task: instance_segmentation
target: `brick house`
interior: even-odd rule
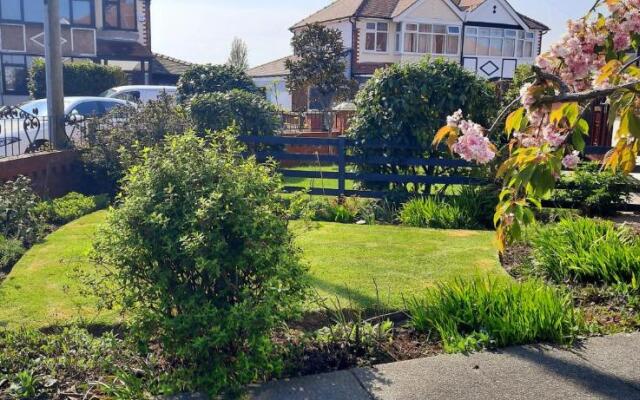
[[[346,61],[347,75],[363,83],[370,78],[376,69],[395,63],[414,62],[425,56],[441,57],[457,62],[482,77],[493,80],[512,78],[516,67],[521,64],[532,64],[541,49],[542,36],[550,30],[547,26],[516,11],[507,0],[336,0],[329,5],[299,22],[289,29],[295,34],[310,24],[317,23],[339,30],[349,54]],[[249,70],[250,74],[259,86],[265,87],[269,96],[284,99],[280,105],[285,108],[299,109],[304,100],[288,94],[282,83],[288,73],[284,67],[284,58]]]
[[[66,62],[86,61],[119,66],[127,73],[131,84],[145,84],[153,83],[153,65],[176,64],[165,57],[158,58],[151,52],[150,6],[151,0],[60,0],[62,32],[62,52]],[[44,11],[43,0],[0,0],[0,104],[15,104],[25,100],[28,96],[27,89],[27,79],[28,71],[34,59],[44,56]],[[158,72],[163,75],[172,72],[165,69]],[[172,77],[163,76],[164,80],[171,81]]]

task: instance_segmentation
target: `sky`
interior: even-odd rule
[[[248,44],[250,66],[256,66],[291,54],[290,45],[291,34],[287,28],[330,3],[332,0],[153,0],[152,5],[152,45],[153,51],[188,61],[200,63],[222,63],[227,60],[233,38],[238,36]],[[592,5],[594,0],[509,0],[516,10],[548,25],[552,30],[544,37],[543,50],[555,42],[564,34],[567,20],[571,18],[580,18]]]

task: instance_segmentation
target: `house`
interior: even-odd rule
[[[60,0],[60,9],[62,29],[62,52],[66,62],[86,61],[119,66],[129,73],[129,78],[132,84],[152,83],[150,70],[155,58],[151,50],[150,13],[150,0]],[[2,78],[0,84],[0,104],[14,104],[27,99],[27,79],[28,71],[34,59],[44,56],[44,0],[0,0],[0,65]]]
[[[532,64],[541,49],[542,36],[550,30],[547,26],[516,11],[507,0],[336,0],[323,9],[313,14],[291,27],[291,31],[295,34],[310,24],[318,23],[340,31],[345,47],[349,49],[346,74],[362,83],[371,77],[375,70],[395,63],[414,62],[426,56],[441,57],[461,63],[464,67],[482,77],[493,80],[512,78],[518,64]],[[279,98],[285,98],[281,87],[273,83],[286,79],[287,72],[284,66],[284,58],[249,70],[249,74],[255,79],[257,85],[265,87],[268,92],[278,93]],[[295,108],[296,103],[304,102],[292,96],[291,103],[287,101],[283,108]]]

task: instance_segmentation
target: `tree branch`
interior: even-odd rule
[[[519,96],[508,105],[504,108],[495,120],[493,124],[489,130],[489,135],[493,134],[495,130],[498,126],[501,121],[506,117],[508,113],[522,98],[522,96]]]
[[[556,103],[576,102],[580,102],[602,97],[606,97],[619,90],[628,89],[633,89],[638,86],[640,86],[640,80],[639,80],[608,88],[572,93],[567,93],[551,96],[544,96],[539,99],[536,104],[539,105],[546,105]]]
[[[565,94],[571,91],[565,82],[559,77],[555,75],[548,73],[544,72],[540,67],[534,65],[532,68],[536,75],[539,81],[550,81],[556,84],[559,88],[561,94]]]

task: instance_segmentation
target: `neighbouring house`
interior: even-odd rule
[[[66,62],[86,61],[119,66],[127,73],[131,84],[175,83],[177,74],[183,69],[177,65],[188,65],[186,63],[160,55],[154,55],[151,50],[150,7],[151,0],[60,0],[60,9],[62,29],[62,52]],[[0,0],[0,104],[15,104],[28,98],[27,83],[28,71],[34,59],[44,56],[44,0]]]
[[[457,62],[482,77],[493,80],[512,78],[516,67],[521,64],[532,64],[541,49],[542,36],[550,30],[547,26],[518,12],[505,0],[336,0],[326,7],[297,23],[289,29],[295,34],[310,24],[317,23],[339,30],[349,54],[347,58],[347,75],[362,83],[371,77],[375,70],[395,63],[414,62],[426,56],[441,57]],[[284,58],[249,70],[257,85],[278,94],[280,105],[287,109],[299,109],[300,104],[306,101],[305,93],[292,94],[291,101],[283,92],[282,85],[288,73],[284,67]]]

